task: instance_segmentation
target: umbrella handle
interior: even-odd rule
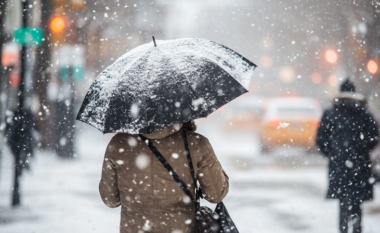
[[[152,36],[153,42],[155,47],[157,47],[156,43],[155,38],[156,37]]]

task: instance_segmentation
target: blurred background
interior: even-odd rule
[[[380,39],[380,0],[367,1],[337,0],[333,1],[265,0],[258,1],[250,0],[152,0],[148,1],[114,0],[87,1],[83,0],[1,0],[0,5],[0,50],[1,58],[0,81],[0,232],[118,232],[119,209],[109,209],[101,202],[98,190],[104,151],[112,135],[104,135],[95,129],[74,119],[86,92],[98,74],[122,55],[138,45],[151,42],[152,34],[158,40],[197,37],[215,41],[233,49],[258,65],[250,85],[249,92],[221,108],[207,118],[198,120],[198,132],[208,137],[217,155],[230,178],[231,190],[225,202],[240,232],[338,232],[338,202],[324,199],[328,184],[327,163],[315,147],[315,135],[323,109],[330,107],[338,93],[340,83],[348,76],[355,82],[358,91],[366,96],[369,108],[380,123]],[[7,126],[20,108],[31,113],[22,116],[23,120],[30,123],[28,130],[31,146],[28,153],[15,156],[11,149]],[[378,184],[375,188],[375,200],[364,204],[364,233],[378,232],[380,217],[380,189]],[[380,153],[378,149],[372,154],[375,169],[380,170]]]

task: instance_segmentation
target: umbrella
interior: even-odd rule
[[[78,114],[76,119],[84,122],[96,128],[104,133],[112,133],[149,134],[179,123],[183,123],[191,120],[206,117],[211,113],[240,95],[246,93],[254,70],[256,65],[234,51],[222,45],[212,41],[201,39],[180,39],[176,40],[159,41],[142,45],[131,50],[119,58],[111,65],[99,74],[87,93]]]

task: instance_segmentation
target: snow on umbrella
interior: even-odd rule
[[[250,80],[256,65],[234,51],[218,43],[202,39],[180,39],[176,40],[159,41],[152,43],[142,45],[128,52],[119,58],[111,65],[99,74],[87,93],[77,116],[77,120],[82,121],[96,128],[104,133],[113,133],[117,132],[135,134],[149,134],[173,125],[208,116],[212,112],[239,96],[247,92]]]

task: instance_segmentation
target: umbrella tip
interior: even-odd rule
[[[156,43],[155,38],[156,37],[152,36],[153,42],[155,47],[157,47]]]

